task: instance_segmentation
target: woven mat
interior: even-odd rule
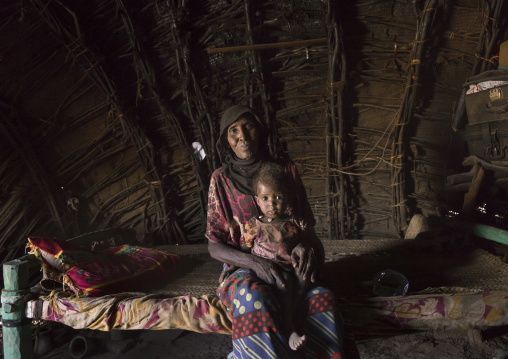
[[[498,257],[469,243],[448,241],[442,238],[432,241],[427,239],[425,242],[388,239],[362,240],[347,240],[343,241],[323,240],[326,255],[325,278],[326,286],[342,297],[348,298],[356,296],[371,296],[372,280],[376,273],[385,269],[392,269],[404,274],[409,281],[409,294],[432,294],[485,291],[508,290],[508,265]],[[222,268],[222,264],[210,257],[207,250],[207,245],[192,245],[165,246],[160,249],[182,256],[184,262],[177,272],[158,286],[146,289],[151,293],[161,293],[175,295],[192,295],[197,296],[215,293]]]
[[[210,294],[215,294],[219,284],[218,280],[222,270],[223,264],[216,260],[210,257],[206,244],[199,244],[195,245],[182,245],[160,246],[155,248],[161,250],[178,255],[183,259],[177,271],[167,278],[161,280],[158,285],[151,286],[144,289],[151,294],[163,294],[167,296],[179,296],[183,295],[198,296]]]
[[[336,293],[344,297],[350,297],[362,295],[372,296],[372,281],[376,273],[385,269],[391,269],[402,273],[409,281],[409,294],[438,294],[485,291],[508,290],[508,264],[503,262],[500,257],[478,248],[471,243],[446,241],[441,239],[435,241],[428,240],[424,242],[413,240],[409,241],[399,240],[383,241],[380,243],[356,243],[365,241],[335,241],[325,244],[325,251],[327,252],[326,279],[327,286]]]

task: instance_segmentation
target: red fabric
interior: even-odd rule
[[[224,172],[224,168],[218,168],[212,175],[209,189],[208,200],[207,227],[205,236],[211,242],[218,242],[225,243],[231,246],[240,247],[244,242],[243,234],[245,231],[245,225],[251,218],[262,214],[259,210],[253,197],[239,192],[233,185],[229,178],[227,178]],[[289,175],[290,180],[288,185],[291,193],[290,202],[286,210],[285,216],[294,218],[301,228],[313,228],[315,224],[315,220],[307,198],[305,188],[299,176],[296,166],[291,162],[280,163]]]
[[[147,248],[126,245],[113,247],[100,251],[91,251],[77,246],[69,242],[49,237],[28,237],[30,246],[34,252],[39,251],[44,252],[56,258],[60,261],[62,268],[51,268],[58,271],[63,271],[63,280],[76,294],[93,297],[127,291],[137,290],[144,285],[151,283],[170,274],[180,262],[180,257],[168,253]],[[49,262],[43,260],[45,264],[51,266]]]

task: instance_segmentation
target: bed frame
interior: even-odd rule
[[[326,285],[336,293],[343,313],[350,323],[357,341],[425,330],[471,330],[480,331],[508,324],[508,265],[499,258],[483,250],[476,248],[448,253],[441,239],[426,242],[386,239],[369,240],[323,241],[326,255]],[[230,334],[231,326],[227,312],[213,294],[222,265],[209,257],[206,245],[167,246],[172,253],[191,258],[197,258],[196,265],[181,277],[167,284],[168,288],[164,288],[148,293],[125,293],[97,298],[79,298],[81,308],[88,308],[81,313],[68,313],[64,310],[72,303],[73,298],[62,298],[34,297],[29,288],[29,273],[41,265],[32,254],[3,264],[4,288],[2,292],[2,314],[4,359],[27,359],[32,357],[32,320],[53,320],[80,330],[86,328],[105,331],[116,329],[182,329],[210,334],[217,323],[217,333]],[[388,267],[405,274],[410,283],[408,295],[401,297],[374,297],[371,292],[373,274]],[[190,312],[189,322],[184,325],[167,320],[152,325],[146,318],[138,317],[135,322],[125,323],[120,320],[121,315],[127,317],[129,313],[124,312],[135,300],[138,305]],[[192,309],[205,305],[214,310],[213,323],[205,328],[202,322],[193,321]],[[108,311],[107,321],[102,317],[94,317],[98,304]],[[81,315],[87,318],[86,327],[76,326],[75,315]],[[57,318],[48,316],[48,312],[57,308],[63,314]],[[177,292],[188,283],[189,293]],[[203,278],[201,283],[196,278]]]
[[[33,255],[28,255],[18,259],[4,263],[3,270],[4,288],[1,295],[2,311],[3,345],[4,358],[20,358],[27,359],[32,357],[32,338],[31,334],[32,320],[26,317],[25,312],[27,303],[31,296],[28,279],[30,267],[35,267],[40,264]]]

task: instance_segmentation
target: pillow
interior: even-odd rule
[[[87,250],[69,242],[49,237],[28,237],[30,249],[42,263],[46,278],[58,281],[66,285],[79,296],[87,296],[94,297],[121,292],[137,290],[171,274],[181,261],[178,256],[161,251],[142,247],[125,245],[112,247],[99,251]]]

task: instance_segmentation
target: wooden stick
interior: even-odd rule
[[[219,53],[224,53],[245,51],[254,50],[261,50],[281,48],[292,47],[306,46],[318,44],[326,43],[327,38],[316,38],[318,39],[301,40],[297,41],[285,42],[274,43],[260,44],[244,45],[227,47],[213,48],[208,48],[206,52],[210,54]]]

